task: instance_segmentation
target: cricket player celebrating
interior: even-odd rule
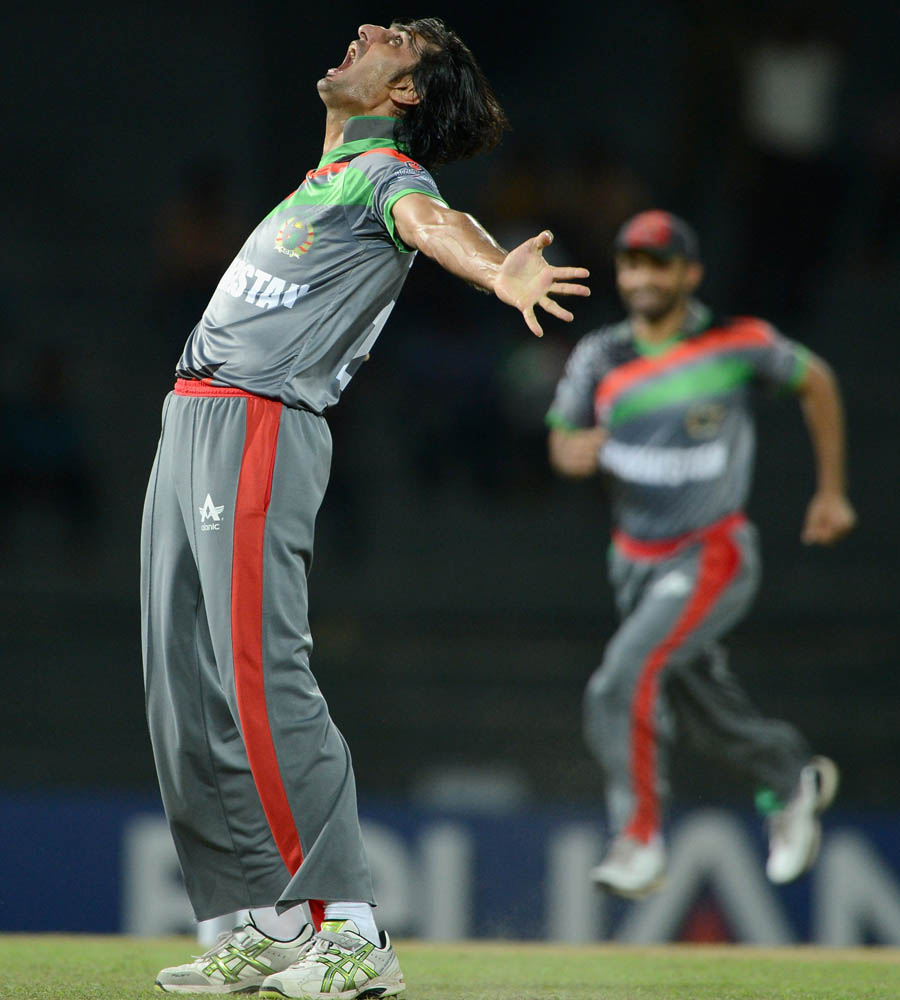
[[[685,730],[703,751],[733,767],[757,787],[757,803],[768,815],[770,849],[766,871],[775,884],[794,880],[814,862],[820,835],[818,815],[834,798],[838,776],[834,762],[811,753],[795,727],[760,715],[729,671],[719,639],[746,613],[757,587],[760,572],[755,531],[742,512],[750,487],[754,445],[750,395],[758,382],[788,389],[799,395],[816,460],[817,488],[807,510],[802,536],[805,543],[832,544],[853,528],[856,516],[845,495],[843,411],[834,376],[822,360],[757,318],[721,319],[692,296],[703,274],[695,233],[684,221],[662,210],[640,213],[624,225],[615,239],[616,278],[627,319],[583,336],[571,354],[548,416],[550,463],[564,475],[577,478],[602,473],[608,484],[614,525],[608,568],[622,622],[606,648],[602,664],[588,682],[584,705],[585,740],[604,773],[612,846],[591,877],[600,886],[625,896],[642,896],[661,885],[666,865],[662,829],[668,758],[675,732]]]
[[[521,312],[528,327],[540,336],[536,306],[565,321],[573,318],[552,296],[588,294],[585,269],[549,266],[541,254],[553,237],[545,231],[507,254],[470,216],[449,209],[428,170],[494,146],[506,125],[503,113],[467,46],[437,18],[385,26],[362,24],[343,61],[317,81],[326,112],[324,151],[318,166],[255,228],[220,282],[178,361],[176,386],[165,400],[161,436],[146,498],[142,537],[142,631],[148,720],[162,796],[192,905],[199,920],[250,908],[250,920],[193,962],[160,971],[156,986],[167,993],[256,993],[271,997],[394,996],[405,986],[389,937],[375,926],[370,872],[360,834],[351,756],[310,671],[306,589],[315,518],[328,480],[331,442],[323,411],[336,402],[384,327],[417,250]],[[304,922],[306,901],[314,924]]]

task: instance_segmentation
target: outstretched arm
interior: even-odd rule
[[[476,220],[467,214],[450,209],[426,195],[410,194],[397,201],[392,210],[397,232],[405,243],[432,258],[446,270],[489,292],[521,312],[530,330],[539,337],[543,332],[534,312],[536,304],[552,315],[568,322],[575,317],[553,299],[552,295],[590,295],[589,288],[572,280],[589,277],[588,269],[552,266],[543,259],[543,251],[552,241],[552,235],[548,230],[526,241],[509,253],[502,249]]]
[[[831,544],[850,532],[856,523],[856,514],[846,495],[845,450],[845,438],[842,402],[836,379],[829,366],[819,356],[813,355],[799,390],[801,404],[812,443],[816,466],[817,488],[807,510],[802,536],[803,543]]]

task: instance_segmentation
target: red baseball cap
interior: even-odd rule
[[[680,256],[690,260],[699,260],[699,244],[696,234],[690,225],[681,218],[663,210],[648,210],[635,215],[624,223],[615,237],[614,248],[616,253],[631,250],[641,250],[663,259]]]

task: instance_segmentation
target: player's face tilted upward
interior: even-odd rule
[[[317,83],[319,94],[328,108],[340,107],[360,113],[388,112],[394,102],[409,105],[417,102],[409,74],[420,58],[421,44],[414,33],[395,25],[386,28],[378,25],[364,24],[358,28],[358,38],[350,44],[344,60],[339,66],[331,68]]]

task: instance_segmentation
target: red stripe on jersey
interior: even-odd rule
[[[632,816],[623,832],[645,844],[660,830],[661,818],[657,787],[657,747],[656,716],[659,688],[659,675],[673,653],[703,620],[738,572],[741,560],[740,551],[726,528],[707,536],[700,557],[698,577],[693,593],[674,627],[661,643],[652,650],[642,669],[631,708],[631,734],[630,763],[635,804]]]
[[[705,355],[744,348],[766,346],[772,343],[773,338],[771,329],[764,321],[752,318],[741,318],[726,328],[714,328],[677,345],[664,354],[650,357],[640,357],[616,367],[599,382],[595,395],[596,407],[608,407],[618,395],[631,388],[638,382],[665,372],[681,364],[701,358]]]
[[[390,156],[401,161],[414,164],[422,169],[420,164],[394,147],[381,147],[358,154],[361,157],[376,154],[381,154]]]
[[[351,160],[339,161],[311,171],[306,174],[306,179],[311,180],[319,177],[337,173],[345,169],[356,159],[375,154],[387,155],[403,162],[414,164],[421,167],[417,162],[393,147],[380,147],[357,154]]]
[[[246,403],[246,431],[234,515],[231,609],[233,658],[237,700],[242,731],[252,774],[273,837],[286,866],[293,876],[303,862],[302,848],[283,782],[273,740],[266,703],[262,635],[263,591],[263,560],[267,511],[270,499],[282,403],[251,396]],[[319,901],[309,900],[310,910],[317,931],[324,916],[324,905]]]
[[[306,175],[306,180],[310,180],[331,174],[339,173],[347,167],[350,161],[344,161],[342,162],[336,162],[317,169],[308,171]]]

